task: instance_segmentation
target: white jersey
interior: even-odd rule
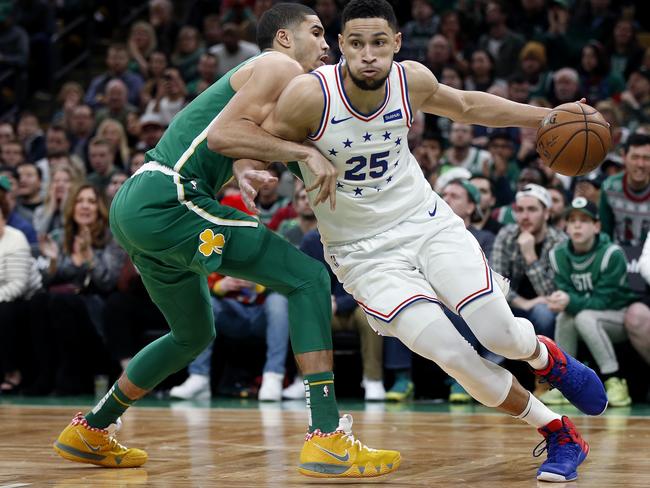
[[[308,137],[313,143],[338,169],[336,209],[333,213],[328,204],[320,204],[314,208],[323,242],[329,245],[343,244],[373,236],[393,227],[413,214],[421,204],[430,198],[432,191],[415,159],[408,148],[407,136],[413,117],[408,96],[408,90],[404,67],[394,62],[386,84],[384,101],[376,111],[370,114],[362,114],[353,107],[344,90],[342,75],[343,64],[322,66],[311,74],[319,79],[325,102],[319,128]],[[313,180],[313,175],[302,162],[301,169],[307,187]],[[311,203],[317,192],[310,192]]]

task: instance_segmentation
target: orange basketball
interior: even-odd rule
[[[537,134],[537,150],[544,164],[556,172],[569,176],[578,176],[588,173],[600,165],[611,148],[611,134],[609,125],[598,111],[588,105],[575,102],[561,105],[553,109],[543,120]]]

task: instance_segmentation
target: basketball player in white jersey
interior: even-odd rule
[[[446,203],[432,191],[407,146],[407,133],[417,109],[466,123],[497,127],[538,127],[549,110],[521,104],[480,92],[465,92],[441,85],[427,68],[416,62],[395,63],[392,56],[399,51],[401,39],[392,7],[384,0],[354,0],[345,7],[342,18],[343,30],[338,40],[344,57],[339,65],[321,67],[310,74],[298,76],[286,87],[270,117],[261,126],[271,134],[290,141],[310,141],[337,169],[335,196],[337,206],[313,205],[328,261],[338,278],[366,312],[371,326],[381,334],[395,336],[417,353],[436,362],[482,404],[499,409],[536,427],[545,439],[549,455],[536,474],[541,481],[568,481],[577,478],[577,469],[590,450],[570,420],[551,411],[519,384],[508,371],[480,357],[447,320],[439,304],[443,303],[464,318],[483,345],[499,355],[525,361],[586,414],[601,414],[608,405],[604,387],[594,372],[563,352],[550,338],[536,337],[531,322],[513,316],[504,297],[505,281],[490,270],[477,242]],[[245,198],[250,206],[264,165],[251,160],[238,162],[236,172]],[[230,147],[226,152],[230,157],[264,159],[265,147],[253,147],[240,135],[241,149]],[[307,187],[320,183],[301,162],[301,171]],[[231,137],[246,126],[246,121],[220,128]],[[309,193],[314,204],[331,190],[322,184],[320,194]],[[279,140],[269,137],[269,146]]]

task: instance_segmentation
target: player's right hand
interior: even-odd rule
[[[329,199],[331,211],[335,210],[336,204],[336,193],[338,172],[335,166],[317,150],[315,149],[310,152],[309,156],[305,161],[305,163],[313,174],[315,178],[310,186],[305,189],[308,192],[319,189],[318,193],[313,202],[314,206]]]
[[[260,188],[268,184],[275,183],[278,179],[263,169],[267,164],[254,160],[246,160],[242,159],[236,161],[233,165],[233,173],[239,186],[242,199],[247,209],[255,215],[260,213],[255,204],[255,199]]]

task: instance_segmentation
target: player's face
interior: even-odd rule
[[[375,90],[382,88],[391,70],[394,54],[398,52],[401,46],[401,33],[395,33],[386,20],[382,18],[358,18],[346,22],[343,31],[339,36],[339,46],[345,58],[345,64],[348,74],[357,87],[363,90]]]
[[[580,246],[590,242],[600,230],[600,223],[592,219],[587,215],[580,211],[572,211],[568,216],[566,230],[573,244]]]
[[[296,61],[298,61],[307,73],[325,64],[328,61],[327,54],[329,47],[324,37],[324,29],[318,17],[313,15],[308,15],[293,31],[295,46],[294,54]]]
[[[530,196],[525,196],[518,199],[515,206],[515,216],[519,227],[522,232],[528,232],[536,236],[544,227],[545,222],[547,221],[549,212],[537,198]]]
[[[650,183],[650,145],[645,145],[641,146],[631,146],[625,156],[625,171],[629,182],[635,184],[635,186],[644,186]]]

